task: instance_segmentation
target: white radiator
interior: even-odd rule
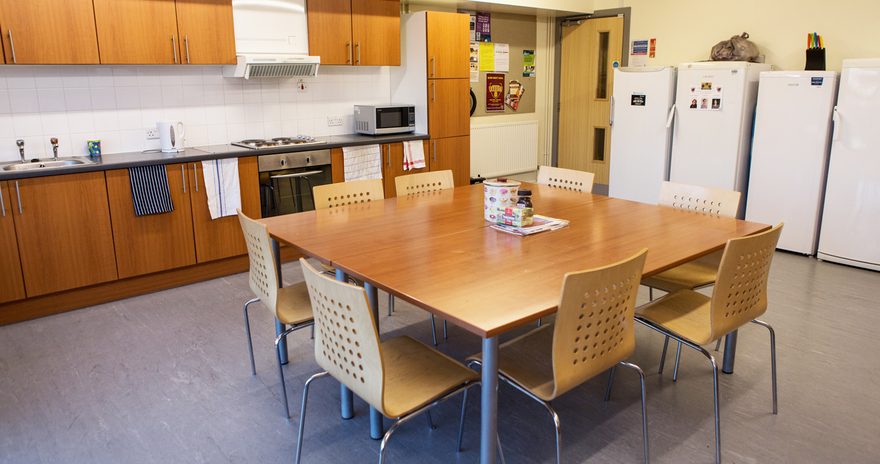
[[[470,152],[471,156],[470,170],[472,178],[478,175],[487,178],[516,174],[536,170],[538,164],[537,153],[538,135],[538,121],[526,121],[511,123],[475,126],[471,126]]]

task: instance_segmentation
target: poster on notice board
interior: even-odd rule
[[[505,103],[505,75],[500,73],[488,73],[486,76],[486,111],[489,112],[496,111],[503,112]]]

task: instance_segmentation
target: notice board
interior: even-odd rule
[[[490,116],[504,114],[534,113],[535,109],[536,83],[535,77],[523,77],[523,50],[529,50],[536,51],[536,18],[532,16],[491,12],[491,39],[493,43],[509,44],[509,72],[501,73],[505,75],[505,93],[510,80],[521,82],[525,90],[520,100],[518,110],[514,111],[505,105],[504,111],[486,111],[486,76],[490,72],[479,72],[479,82],[470,82],[471,89],[476,96],[477,103],[475,112],[472,117]],[[535,74],[548,71],[539,67],[535,69]]]

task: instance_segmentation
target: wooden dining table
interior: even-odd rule
[[[297,247],[302,253],[334,266],[340,272],[364,282],[376,315],[379,288],[482,338],[481,432],[481,463],[496,462],[498,355],[499,335],[555,313],[565,273],[599,267],[629,257],[642,248],[649,248],[643,274],[647,277],[722,248],[728,239],[749,235],[768,229],[767,225],[560,189],[542,185],[524,184],[522,188],[531,188],[535,213],[570,221],[565,228],[522,237],[495,230],[484,219],[484,197],[482,185],[477,185],[263,219],[273,239]],[[733,356],[732,343],[724,353]]]

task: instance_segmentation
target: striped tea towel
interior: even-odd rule
[[[344,180],[348,181],[366,179],[382,179],[381,158],[380,145],[368,145],[366,146],[343,147],[344,163]]]
[[[416,141],[407,141],[403,143],[404,155],[403,170],[406,171],[413,169],[418,169],[425,168],[426,166],[423,141],[418,140]]]
[[[130,180],[133,204],[136,216],[144,216],[172,212],[174,208],[171,197],[166,169],[164,165],[152,165],[128,168]]]
[[[241,201],[238,166],[238,160],[234,158],[219,160],[208,160],[202,162],[207,200],[212,220],[227,216],[237,215],[236,210],[241,208]]]

